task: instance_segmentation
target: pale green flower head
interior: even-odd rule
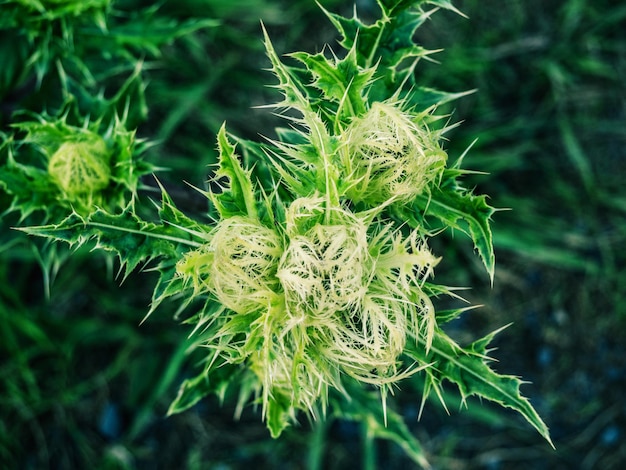
[[[340,372],[362,381],[382,386],[397,381],[408,373],[399,360],[408,338],[415,338],[420,334],[429,337],[434,327],[434,311],[427,297],[421,293],[420,285],[438,261],[414,232],[407,237],[370,219],[370,214],[354,213],[343,207],[327,207],[324,197],[298,198],[288,209],[286,214],[288,241],[276,274],[284,292],[286,315],[282,337],[292,337],[285,342],[300,351],[296,356],[308,363],[312,357],[319,365],[313,369],[328,372],[318,383],[328,383],[340,388],[335,372]]]
[[[238,313],[247,313],[258,309],[260,305],[266,305],[268,297],[276,289],[278,284],[275,274],[282,251],[282,240],[275,231],[264,226],[256,220],[241,216],[234,216],[220,221],[209,235],[209,242],[198,249],[187,252],[177,265],[177,272],[191,281],[196,292],[209,291],[226,307]]]
[[[219,325],[213,336],[213,346],[226,362],[245,363],[257,378],[264,415],[271,423],[277,406],[294,421],[297,410],[304,410],[313,415],[326,408],[330,389],[343,390],[343,379],[348,377],[379,387],[385,392],[392,384],[421,369],[403,362],[402,357],[407,342],[423,337],[428,348],[435,325],[434,310],[427,296],[421,290],[421,284],[438,261],[430,252],[416,230],[407,235],[376,219],[373,212],[352,212],[348,207],[333,205],[323,195],[298,198],[285,209],[283,222],[271,229],[248,215],[223,218],[204,237],[207,243],[187,253],[177,264],[177,272],[191,283],[196,294],[209,293],[231,313],[220,314]]]
[[[354,201],[362,201],[372,205],[378,205],[391,199],[401,202],[406,202],[425,192],[430,184],[437,179],[445,167],[447,155],[439,144],[439,133],[429,129],[424,121],[424,116],[415,116],[403,111],[399,104],[375,102],[365,114],[355,119],[345,131],[345,144],[342,148],[341,160],[352,182],[347,191],[347,196]]]
[[[343,208],[325,209],[323,198],[302,198],[295,201],[287,211],[287,231],[289,235],[289,244],[281,258],[277,274],[285,294],[287,309],[325,316],[333,312],[358,308],[369,283],[373,263],[368,251],[367,230],[365,223]]]
[[[104,139],[95,133],[83,133],[72,140],[62,143],[50,158],[48,165],[48,171],[52,179],[63,192],[71,197],[90,195],[102,190],[108,186],[111,178],[110,160],[112,152],[108,147]]]
[[[408,336],[411,332],[409,322],[414,317],[412,303],[400,296],[395,296],[379,291],[379,287],[374,282],[362,300],[360,308],[351,314],[346,313],[341,316],[341,324],[327,329],[328,340],[325,351],[326,357],[331,360],[346,374],[361,381],[378,385],[394,382],[402,378],[400,356],[403,351]]]
[[[400,358],[408,341],[416,341],[419,336],[425,338],[425,343],[429,348],[435,326],[434,309],[430,300],[421,290],[420,286],[438,261],[428,249],[425,242],[417,243],[417,236],[415,231],[407,237],[384,226],[370,227],[368,238],[368,251],[372,264],[369,270],[368,284],[357,308],[343,311],[335,317],[336,323],[328,325],[324,330],[326,337],[325,356],[346,374],[360,381],[383,387],[398,381],[417,370],[402,364]]]
[[[287,403],[290,410],[290,419],[295,420],[296,410],[304,410],[315,416],[315,410],[320,403],[324,406],[327,398],[329,387],[340,387],[338,368],[324,360],[316,351],[315,338],[311,337],[311,330],[304,323],[290,324],[280,312],[281,320],[274,318],[276,323],[268,319],[263,345],[249,357],[249,366],[259,379],[262,385],[262,398],[265,415],[270,401],[282,401]]]

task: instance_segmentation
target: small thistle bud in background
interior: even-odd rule
[[[111,176],[110,162],[111,152],[102,138],[95,134],[90,134],[78,140],[63,143],[50,158],[48,165],[48,171],[51,177],[62,191],[70,196],[89,195],[102,190],[108,186]]]

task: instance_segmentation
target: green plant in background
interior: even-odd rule
[[[75,107],[69,102],[60,116],[37,115],[14,123],[15,135],[5,140],[3,146],[6,162],[0,169],[0,184],[8,195],[13,196],[12,208],[21,212],[24,219],[36,211],[41,211],[46,219],[56,220],[67,215],[70,210],[87,214],[95,207],[105,207],[111,211],[120,210],[128,206],[136,194],[141,176],[153,172],[155,168],[138,158],[145,148],[144,143],[135,139],[135,133],[126,128],[125,117],[114,116],[108,123],[100,119],[78,117],[74,115]],[[79,127],[70,123],[72,120],[83,124]]]
[[[0,136],[0,186],[3,190],[2,213],[16,212],[21,223],[41,223],[61,220],[71,211],[88,212],[94,207],[102,207],[112,211],[124,209],[135,197],[142,175],[152,173],[156,169],[140,157],[147,147],[144,140],[135,138],[135,127],[146,119],[144,74],[147,67],[160,55],[163,48],[179,37],[218,24],[213,19],[173,19],[162,13],[157,5],[143,6],[131,1],[51,2],[5,0],[0,3],[0,49],[4,66],[0,75],[1,123],[7,125]]]
[[[387,399],[406,380],[421,382],[424,402],[432,393],[444,403],[443,382],[456,384],[463,402],[473,394],[518,411],[550,442],[547,426],[520,392],[521,380],[494,372],[489,366],[489,344],[497,331],[462,347],[443,330],[444,325],[468,309],[442,310],[437,306],[442,295],[455,297],[454,289],[433,282],[434,269],[440,260],[429,248],[429,240],[448,230],[468,234],[491,280],[495,263],[489,222],[495,210],[461,183],[463,154],[452,161],[443,147],[444,134],[452,128],[437,107],[462,96],[419,86],[413,75],[418,62],[433,53],[412,41],[415,32],[437,8],[457,11],[449,1],[377,1],[381,19],[370,24],[324,11],[342,36],[340,53],[328,49],[316,54],[296,52],[283,62],[265,31],[265,45],[283,100],[273,106],[291,125],[261,143],[229,135],[223,125],[217,134],[219,160],[209,191],[199,190],[212,208],[195,219],[181,210],[163,187],[156,215],[139,193],[140,177],[157,169],[139,158],[146,146],[135,138],[128,112],[144,97],[139,71],[126,81],[112,100],[95,99],[71,79],[61,79],[67,105],[53,116],[43,111],[14,123],[14,134],[4,137],[0,185],[23,220],[39,209],[45,214],[42,225],[23,224],[21,231],[77,247],[95,242],[95,247],[118,255],[125,278],[138,267],[151,262],[158,275],[150,314],[167,300],[181,301],[186,322],[194,327],[194,351],[205,356],[199,374],[183,383],[169,413],[183,412],[208,395],[238,394],[239,412],[249,404],[259,405],[272,436],[277,437],[303,413],[318,421],[329,413],[363,422],[369,435],[398,441],[416,463],[427,466],[421,447]],[[167,38],[177,37],[186,29],[178,25]],[[114,41],[122,51],[128,52],[126,41]],[[87,114],[79,110],[91,104],[97,109]],[[192,30],[211,23],[194,22]]]
[[[64,90],[63,85],[98,91],[102,84],[123,73],[133,72],[139,59],[158,57],[165,45],[172,43],[175,39],[203,28],[215,26],[218,22],[208,19],[173,19],[161,13],[159,5],[144,6],[132,0],[46,1],[3,0],[0,5],[4,13],[0,19],[1,40],[4,67],[0,76],[0,97],[4,99],[27,94],[26,102],[33,103],[44,94],[46,104],[50,104],[54,90]],[[140,109],[139,102],[135,102],[136,108]]]

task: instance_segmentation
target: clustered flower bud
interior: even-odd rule
[[[210,242],[197,250],[189,252],[178,264],[177,268],[179,273],[191,279],[196,291],[209,291],[226,307],[238,313],[246,313],[259,308],[259,304],[266,305],[266,295],[276,289],[278,282],[275,276],[278,261],[282,251],[282,241],[276,232],[247,217],[236,216],[221,220],[210,234]]]
[[[337,210],[334,215],[337,220],[327,224],[317,223],[303,233],[297,233],[292,236],[281,260],[277,275],[285,293],[288,309],[319,315],[334,311],[352,310],[358,308],[369,283],[372,261],[368,251],[366,226],[346,212]]]
[[[392,198],[401,202],[407,202],[426,191],[428,187],[441,173],[445,166],[447,155],[438,142],[438,133],[429,130],[422,118],[416,118],[402,111],[398,106],[377,101],[364,115],[355,119],[346,130],[345,143],[342,149],[342,163],[353,182],[347,193],[349,198],[355,201],[362,201],[372,205],[378,205]]]
[[[230,330],[229,321],[235,322],[236,315],[245,315],[251,322],[249,340],[242,339],[236,347],[224,347],[227,360],[240,362],[246,360],[263,385],[263,401],[281,397],[299,409],[312,409],[316,401],[326,396],[329,387],[341,388],[341,375],[345,374],[361,381],[381,386],[398,380],[409,373],[399,359],[407,339],[416,337],[431,320],[428,309],[421,300],[420,283],[437,261],[422,243],[417,243],[415,232],[407,238],[343,207],[327,207],[327,201],[320,197],[297,198],[285,211],[286,224],[270,228],[248,217],[236,216],[221,220],[208,236],[208,244],[188,253],[177,265],[178,274],[191,281],[196,292],[209,292],[225,307],[235,313],[223,317],[226,324],[218,335]]]

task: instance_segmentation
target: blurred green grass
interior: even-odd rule
[[[607,0],[463,0],[455,3],[470,19],[439,11],[417,34],[426,47],[445,50],[433,57],[442,63],[421,62],[416,70],[421,83],[448,91],[478,90],[449,106],[452,120],[464,123],[448,133],[448,150],[453,159],[477,139],[465,161],[468,167],[489,173],[470,177],[478,192],[489,193],[493,205],[512,209],[496,213],[493,229],[497,252],[496,279],[492,289],[470,256],[471,247],[454,238],[436,248],[444,258],[437,278],[445,283],[472,287],[465,297],[484,306],[452,326],[461,339],[513,322],[496,340],[500,372],[517,374],[532,382],[524,389],[551,428],[557,451],[553,451],[515,417],[482,403],[470,403],[470,409],[448,415],[435,403],[429,403],[419,423],[416,418],[420,398],[418,386],[409,383],[396,393],[396,403],[437,469],[611,469],[626,461],[626,450],[619,445],[626,431],[624,344],[626,340],[626,196],[623,183],[626,173],[626,7]],[[38,259],[24,241],[8,235],[12,221],[4,219],[0,258],[0,463],[6,468],[301,468],[406,468],[409,462],[398,447],[382,442],[363,450],[359,426],[335,420],[313,430],[306,422],[277,441],[271,440],[255,411],[247,409],[238,423],[231,418],[236,404],[212,399],[177,417],[163,417],[177,387],[199,358],[185,355],[188,331],[171,320],[177,306],[162,309],[141,324],[150,294],[150,273],[136,273],[119,286],[113,261],[81,251],[57,269],[48,265],[51,282],[48,296]],[[220,26],[197,31],[165,46],[158,60],[148,64],[145,98],[151,111],[139,134],[160,142],[148,152],[152,162],[174,169],[162,177],[186,210],[203,212],[203,203],[180,183],[184,180],[202,187],[215,157],[214,133],[225,119],[233,133],[249,138],[271,133],[276,121],[269,113],[249,107],[273,101],[261,41],[259,18],[271,27],[277,51],[318,50],[324,41],[333,42],[332,28],[313,2],[243,0],[235,2],[189,0],[163,3],[172,16],[184,17],[187,12],[221,20]],[[349,13],[352,2],[322,2]],[[372,9],[373,1],[359,1],[359,10]]]

